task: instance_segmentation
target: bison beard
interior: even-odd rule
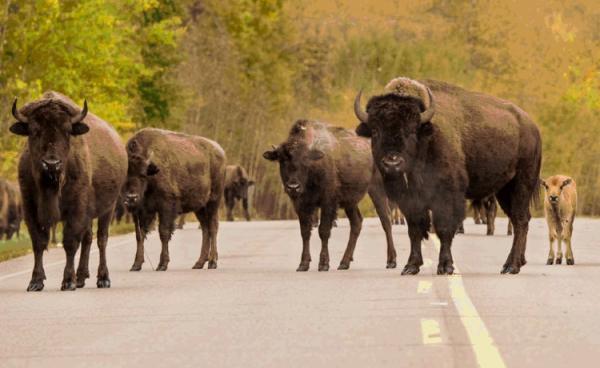
[[[536,198],[538,177],[541,164],[541,140],[538,128],[525,112],[510,102],[478,93],[473,93],[442,82],[432,81],[418,82],[404,78],[394,80],[387,86],[389,93],[371,98],[364,113],[360,107],[360,92],[355,101],[355,113],[361,122],[356,131],[360,135],[372,137],[371,144],[374,161],[384,178],[386,191],[389,197],[398,203],[407,220],[412,251],[402,274],[417,274],[422,263],[421,242],[426,230],[424,226],[429,209],[433,214],[433,223],[441,243],[437,274],[452,274],[454,269],[451,251],[452,239],[465,214],[464,202],[466,198],[478,200],[494,193],[515,227],[512,247],[501,273],[518,273],[525,262],[526,240],[530,216],[529,203]],[[425,90],[416,97],[398,92],[415,88]],[[422,96],[430,96],[428,107]],[[410,88],[403,88],[402,84],[410,84]]]

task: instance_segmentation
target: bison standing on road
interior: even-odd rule
[[[106,122],[88,112],[86,103],[81,111],[69,98],[55,92],[46,92],[42,99],[29,103],[18,111],[16,99],[11,110],[17,122],[9,128],[12,133],[28,137],[27,145],[21,155],[18,171],[20,188],[23,196],[24,218],[32,240],[35,263],[28,291],[41,291],[44,286],[43,251],[47,249],[50,230],[59,221],[63,222],[63,245],[67,260],[64,270],[61,290],[73,290],[77,287],[83,287],[89,275],[88,267],[90,248],[93,239],[92,220],[98,218],[97,242],[100,253],[100,261],[97,277],[97,288],[111,287],[106,260],[106,248],[109,226],[120,190],[126,178],[127,164],[126,152],[116,131]],[[82,246],[77,275],[74,268],[74,258],[81,242]]]
[[[248,175],[243,167],[238,165],[228,165],[226,168],[225,182],[224,195],[227,212],[227,221],[234,221],[233,210],[237,201],[241,200],[246,220],[250,221],[250,215],[248,209],[248,191],[250,186],[254,185],[254,181],[249,179]]]
[[[217,267],[217,247],[218,211],[223,191],[225,175],[225,153],[217,143],[206,138],[157,129],[145,128],[136,133],[127,143],[127,151],[129,162],[127,181],[124,190],[125,204],[132,213],[136,230],[137,250],[131,271],[140,271],[144,260],[144,240],[157,213],[159,223],[158,227],[162,248],[157,271],[166,271],[169,263],[169,254],[168,245],[175,228],[175,221],[178,215],[193,211],[200,222],[203,235],[200,256],[193,268],[202,268],[207,260],[209,270]]]
[[[574,265],[574,258],[571,246],[571,240],[573,229],[573,224],[577,209],[577,194],[575,181],[571,177],[560,175],[556,175],[541,181],[545,189],[544,209],[549,231],[549,239],[550,245],[547,263],[549,265],[553,264],[555,255],[553,248],[554,239],[557,241],[556,264],[562,264],[562,252],[561,243],[564,239],[566,243],[566,265]]]
[[[280,174],[286,192],[292,200],[299,219],[303,244],[303,250],[300,264],[297,271],[308,271],[311,260],[309,243],[312,227],[312,216],[316,209],[320,208],[321,218],[318,230],[322,243],[322,247],[319,264],[319,271],[329,271],[329,259],[328,242],[338,207],[344,208],[351,225],[350,236],[345,253],[338,269],[348,269],[353,258],[354,249],[362,226],[362,216],[358,208],[358,203],[368,191],[374,204],[386,234],[387,244],[387,268],[396,268],[396,254],[391,233],[391,226],[386,199],[380,175],[374,169],[372,158],[369,152],[369,141],[348,130],[313,121],[299,120],[293,125],[287,140],[278,147],[265,152],[263,156],[268,160],[279,162]]]
[[[9,207],[10,203],[9,198],[8,182],[0,178],[0,240],[4,239],[4,235],[7,231],[9,226],[9,220],[8,222],[9,214]]]
[[[13,235],[16,234],[20,238],[20,228],[21,222],[23,218],[22,201],[21,194],[17,183],[13,182],[7,182],[8,198],[8,209],[7,218],[8,222],[6,232],[6,239],[8,240],[12,239]]]
[[[529,207],[531,201],[537,198],[538,179],[541,165],[541,140],[539,130],[528,114],[512,103],[495,97],[473,92],[445,83],[431,80],[420,82],[404,78],[396,78],[387,85],[385,94],[371,98],[364,112],[360,106],[360,92],[355,99],[355,112],[360,122],[356,133],[371,138],[372,150],[375,163],[383,176],[387,195],[398,203],[407,220],[412,251],[402,274],[417,274],[422,263],[421,240],[427,237],[427,211],[432,210],[434,226],[441,243],[437,274],[450,274],[454,271],[451,246],[454,235],[465,216],[465,198],[480,199],[495,193],[502,208],[512,220],[515,233],[511,250],[501,272],[516,274],[525,263],[525,251],[530,214]]]

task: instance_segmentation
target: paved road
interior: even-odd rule
[[[47,280],[43,293],[25,293],[33,260],[31,255],[0,264],[0,367],[51,366],[111,367],[190,366],[267,367],[431,367],[463,367],[482,366],[535,367],[595,366],[600,356],[600,220],[576,219],[574,243],[576,266],[545,266],[547,247],[545,222],[536,218],[529,229],[528,263],[517,276],[498,274],[511,243],[508,236],[485,237],[485,226],[466,224],[467,234],[456,237],[453,256],[460,273],[454,276],[434,276],[437,256],[435,240],[424,243],[426,262],[419,276],[400,276],[400,269],[386,271],[384,237],[377,220],[366,219],[350,271],[336,271],[348,234],[348,223],[342,218],[330,241],[332,271],[317,273],[315,261],[308,273],[295,273],[300,254],[299,230],[296,221],[222,223],[219,241],[220,260],[218,270],[191,270],[199,252],[199,234],[195,223],[176,233],[171,245],[171,261],[168,272],[153,272],[148,261],[140,273],[128,272],[135,251],[133,234],[109,239],[109,265],[113,288],[106,290],[95,289],[95,279],[88,280],[88,287],[72,292],[59,292],[64,257],[62,249],[51,250],[45,257]],[[393,226],[401,266],[409,253],[405,226]],[[160,248],[155,232],[149,237],[148,256],[156,266]],[[313,259],[318,259],[318,237],[313,238]],[[90,269],[95,269],[98,255],[94,252]],[[496,229],[505,229],[506,222],[501,218]]]

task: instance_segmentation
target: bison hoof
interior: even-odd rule
[[[554,259],[552,258],[548,258],[547,261],[547,263],[545,264],[549,265],[553,265],[554,261]]]
[[[340,263],[340,264],[337,269],[340,270],[348,270],[350,268],[350,264],[349,263],[345,263],[344,262]]]
[[[329,265],[327,264],[319,264],[318,271],[321,272],[327,272],[329,269]]]
[[[309,270],[309,264],[307,263],[301,263],[298,267],[296,271],[299,272],[305,272]]]
[[[42,291],[44,287],[44,285],[43,281],[36,281],[32,280],[29,284],[27,289],[28,293],[30,291]]]
[[[573,265],[575,264],[574,259],[567,259],[566,262],[567,265]]]
[[[494,234],[494,232],[492,231],[487,231],[487,236],[493,236]]]
[[[419,266],[408,264],[407,264],[401,273],[401,275],[414,275],[418,274],[420,270]]]
[[[557,265],[562,264],[562,256],[561,258],[557,258],[556,261],[556,263]]]
[[[217,269],[217,262],[215,261],[209,261],[208,264],[208,269]]]
[[[168,265],[166,264],[159,264],[156,269],[156,271],[166,271],[168,267]]]
[[[200,260],[196,262],[192,268],[193,269],[203,269],[204,265],[206,261],[200,261]]]
[[[513,234],[513,232],[512,231],[508,231],[507,234],[508,236],[512,236]]]
[[[454,267],[451,265],[438,265],[437,272],[438,275],[452,275],[454,271]]]
[[[110,288],[111,284],[110,279],[106,278],[102,278],[104,279],[98,279],[97,282],[97,288]]]
[[[62,285],[61,286],[61,291],[72,291],[76,290],[76,284],[71,281],[63,281]]]
[[[85,285],[85,279],[80,279],[78,278],[76,283],[76,287],[79,288],[83,288]]]
[[[386,265],[386,269],[394,269],[398,266],[397,265],[396,261],[388,261]]]
[[[520,267],[512,265],[505,265],[501,271],[501,274],[518,274],[520,271]]]
[[[130,271],[140,271],[142,269],[142,265],[140,264],[135,263],[131,266]]]

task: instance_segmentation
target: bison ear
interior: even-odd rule
[[[308,154],[308,157],[309,159],[314,161],[322,159],[324,157],[324,153],[320,150],[316,149],[311,149]]]
[[[28,123],[19,122],[15,122],[9,129],[11,133],[18,135],[25,136],[29,136],[29,132]]]
[[[428,122],[422,123],[419,125],[418,132],[418,136],[419,138],[423,138],[431,136],[433,132],[433,126],[432,124],[429,120]]]
[[[360,136],[370,138],[371,136],[371,130],[366,123],[362,122],[358,125],[358,126],[355,131],[358,136]]]
[[[147,176],[153,176],[160,172],[160,169],[152,162],[150,162],[147,168]]]
[[[268,159],[266,160],[274,161],[278,160],[279,156],[278,151],[275,149],[267,151],[266,150],[263,154],[263,158]]]
[[[71,126],[71,130],[70,134],[74,136],[82,135],[88,132],[89,132],[90,129],[88,125],[82,122],[76,122],[78,123],[73,123]]]

